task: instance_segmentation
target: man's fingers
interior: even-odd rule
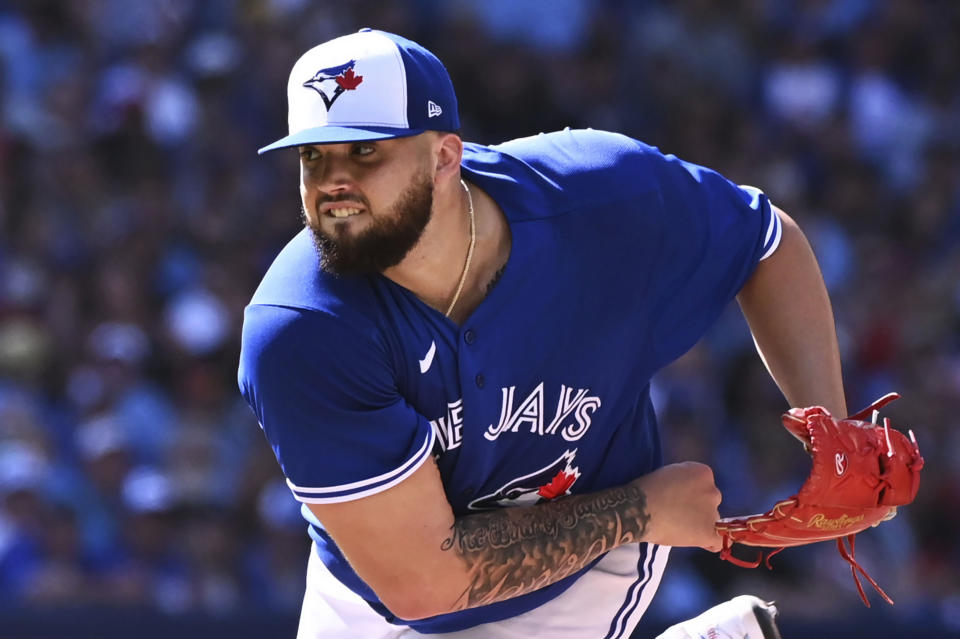
[[[713,553],[716,553],[721,551],[723,547],[723,541],[721,535],[716,535],[716,541],[702,547],[706,550]]]

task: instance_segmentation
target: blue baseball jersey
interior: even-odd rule
[[[661,447],[648,387],[655,372],[691,348],[743,285],[761,259],[772,253],[780,239],[780,223],[765,195],[752,187],[738,187],[714,171],[682,161],[625,136],[591,130],[565,130],[488,147],[466,143],[462,163],[463,176],[491,195],[504,212],[512,235],[512,250],[501,279],[461,327],[388,278],[379,275],[335,277],[322,272],[309,232],[300,232],[279,254],[246,309],[239,375],[240,389],[256,414],[306,518],[318,553],[331,572],[390,621],[407,624],[422,632],[447,632],[520,614],[562,593],[582,572],[531,593],[491,605],[416,621],[397,620],[355,573],[305,504],[356,500],[397,485],[431,457],[436,460],[447,497],[456,516],[487,509],[533,504],[565,494],[586,493],[622,484],[661,466]]]

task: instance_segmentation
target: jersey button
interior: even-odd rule
[[[476,333],[471,329],[469,329],[464,332],[464,338],[465,342],[469,345],[473,344],[476,340]]]
[[[483,374],[482,373],[478,373],[475,378],[475,380],[477,387],[482,389],[485,385],[485,378]]]

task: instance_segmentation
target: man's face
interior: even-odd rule
[[[301,191],[305,224],[311,231],[321,258],[321,269],[336,274],[378,273],[399,263],[418,242],[431,216],[434,183],[429,172],[429,146],[415,137],[382,141],[308,146],[300,147],[301,171]]]

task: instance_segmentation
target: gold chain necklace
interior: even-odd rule
[[[449,318],[451,313],[459,299],[471,264],[475,246],[476,236],[475,219],[473,202],[471,193],[465,182],[461,178],[460,182],[468,198],[468,209],[470,220],[470,241],[464,267],[455,292],[447,310],[444,315]]]

